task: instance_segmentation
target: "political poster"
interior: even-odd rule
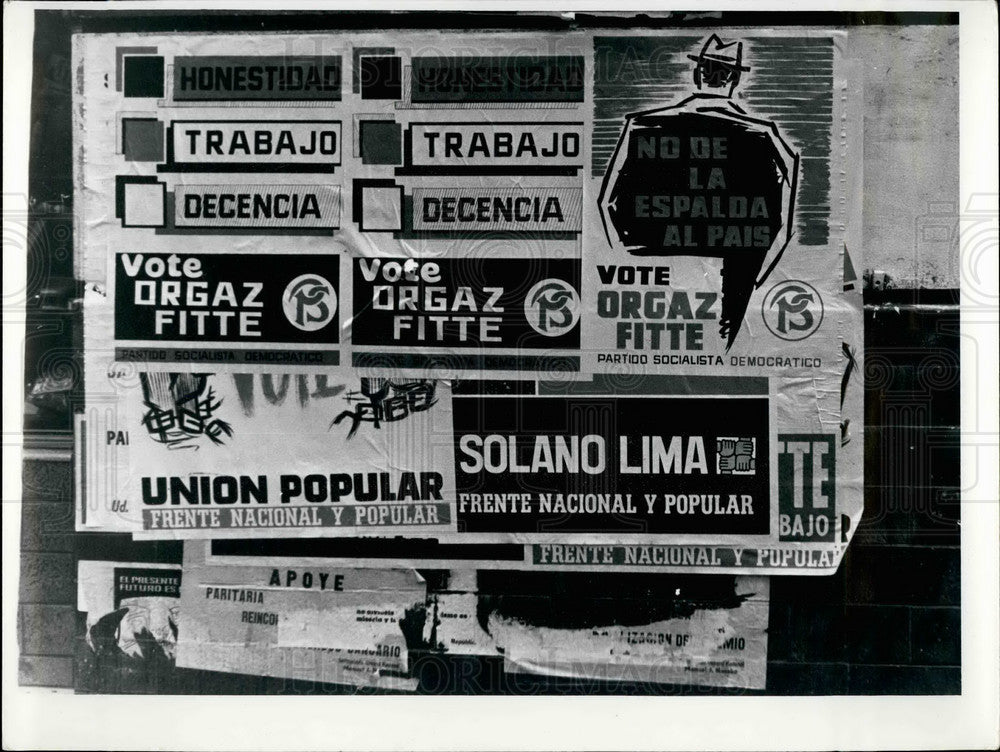
[[[91,395],[91,408],[78,418],[77,471],[78,492],[77,529],[128,532],[156,537],[208,537],[303,534],[413,533],[416,528],[438,533],[452,531],[453,455],[450,443],[451,394],[448,384],[427,380],[341,379],[325,374],[200,374],[139,371],[121,374],[105,382],[104,404]]]
[[[77,275],[100,292],[84,305],[87,355],[109,369],[124,361],[146,370],[266,371],[272,367],[374,370],[409,375],[580,373],[581,367],[581,265],[590,146],[590,38],[586,35],[501,34],[493,38],[485,55],[469,37],[403,31],[397,34],[79,34],[73,40],[78,79],[75,131],[78,253]]]
[[[85,406],[78,418],[77,528],[129,532],[141,538],[381,538],[392,542],[362,565],[412,563],[410,541],[430,540],[435,562],[452,546],[514,546],[516,568],[828,573],[835,571],[862,511],[861,301],[857,290],[861,105],[856,63],[843,57],[843,31],[788,27],[778,30],[740,29],[490,34],[487,45],[462,33],[76,35],[75,176],[79,201],[77,273],[83,282]]]
[[[182,667],[396,690],[414,690],[417,681],[410,676],[408,644],[419,645],[420,631],[425,616],[426,584],[415,571],[286,567],[282,564],[254,567],[205,567],[203,546],[185,545],[184,571],[187,579],[181,598],[177,665]]]

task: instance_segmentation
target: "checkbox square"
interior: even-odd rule
[[[130,182],[123,185],[124,195],[122,223],[123,227],[161,227],[165,225],[165,212],[166,184],[158,182]]]
[[[361,191],[361,215],[359,224],[362,231],[401,231],[403,227],[403,186],[362,186]]]
[[[402,129],[400,124],[391,120],[362,120],[360,124],[360,148],[363,164],[380,165],[399,165],[402,161]]]
[[[138,162],[159,162],[164,160],[164,124],[156,119],[140,118],[122,118],[122,149],[126,160]]]
[[[394,56],[362,56],[360,60],[360,79],[362,99],[371,100],[402,99],[402,73],[401,58]]]
[[[160,98],[164,97],[164,58],[160,56],[125,56],[124,61],[123,83],[124,96],[136,98],[149,97]]]

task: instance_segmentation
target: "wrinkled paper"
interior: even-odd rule
[[[846,32],[787,27],[777,31],[740,29],[494,34],[485,39],[460,33],[403,32],[367,35],[75,35],[74,126],[77,275],[84,283],[85,407],[77,419],[78,529],[123,531],[150,538],[387,537],[379,556],[354,558],[358,565],[390,567],[449,561],[448,545],[506,543],[520,552],[460,559],[471,567],[825,574],[835,571],[862,511],[861,300],[849,270],[864,268],[860,238],[861,94],[856,64],[841,53]],[[430,557],[413,556],[394,536],[438,540]]]

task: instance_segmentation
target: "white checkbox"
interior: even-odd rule
[[[123,226],[130,227],[162,227],[165,223],[165,183],[126,183],[124,187],[124,214],[122,220]]]
[[[363,186],[362,191],[362,207],[361,228],[365,231],[399,231],[403,229],[403,195],[401,186]]]

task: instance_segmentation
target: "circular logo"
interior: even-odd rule
[[[304,274],[293,279],[286,287],[282,296],[283,310],[289,322],[298,329],[305,331],[316,331],[327,325],[333,318],[337,310],[337,296],[333,286],[327,279],[315,274]]]
[[[577,291],[565,281],[560,279],[551,278],[540,281],[531,288],[525,298],[525,315],[530,326],[538,333],[548,337],[560,336],[571,330],[578,322],[580,315],[580,300]]]
[[[802,340],[812,335],[819,327],[823,319],[824,309],[821,297],[814,287],[807,283],[799,280],[788,280],[774,285],[764,298],[761,313],[766,326],[777,337],[791,341]]]

